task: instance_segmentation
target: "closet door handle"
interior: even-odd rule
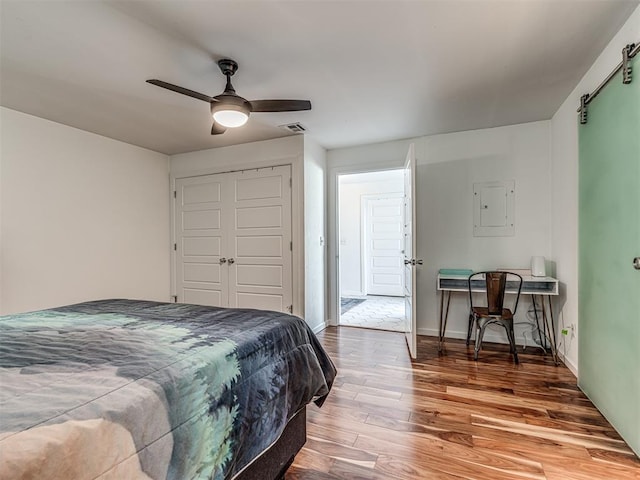
[[[635,257],[633,261],[633,265],[636,270],[640,270],[640,257]]]
[[[219,262],[221,265],[227,262],[227,259],[224,257],[223,257],[219,259]]]
[[[229,265],[236,263],[234,262],[236,261],[232,258],[229,258],[228,261]]]

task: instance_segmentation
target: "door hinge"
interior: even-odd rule
[[[171,298],[172,298],[174,303],[177,303],[178,302],[178,298],[177,295],[173,295]]]
[[[293,305],[288,305],[290,306],[286,307],[286,309],[291,315],[293,312]]]
[[[174,190],[173,193],[173,197],[176,198],[177,198],[177,191]]]
[[[175,242],[173,246],[174,247],[174,251],[177,251],[177,245]]]
[[[291,179],[290,177],[289,182],[290,187],[292,187],[292,177]]]
[[[290,251],[292,251],[292,241],[290,241]]]

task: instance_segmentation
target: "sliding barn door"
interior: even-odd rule
[[[231,213],[228,228],[229,240],[229,255],[233,262],[229,267],[229,307],[254,308],[292,312],[292,261],[291,198],[291,172],[290,165],[256,170],[249,170],[230,174],[229,185],[230,189],[229,208]]]
[[[225,226],[228,222],[223,208],[226,186],[225,175],[209,175],[176,180],[175,234],[176,266],[175,270],[177,302],[199,304],[213,306],[226,306],[228,297],[227,267],[223,260],[227,246],[227,238]]]
[[[640,63],[637,56],[633,63],[634,78],[631,84],[623,85],[620,72],[589,104],[587,125],[580,125],[579,202],[579,385],[635,451],[640,454],[640,271],[634,268],[634,257],[640,257],[640,75]]]

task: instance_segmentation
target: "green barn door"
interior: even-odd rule
[[[588,105],[588,123],[579,127],[579,385],[635,452],[640,455],[640,270],[634,269],[633,259],[640,256],[640,63],[638,54],[633,61],[633,80],[631,84],[622,85],[622,72],[618,73]]]

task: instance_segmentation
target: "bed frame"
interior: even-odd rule
[[[284,480],[284,476],[286,471],[293,462],[295,456],[300,450],[306,441],[306,410],[303,406],[291,419],[288,423],[279,439],[244,469],[233,478],[233,480],[265,480],[269,479],[278,480]]]

